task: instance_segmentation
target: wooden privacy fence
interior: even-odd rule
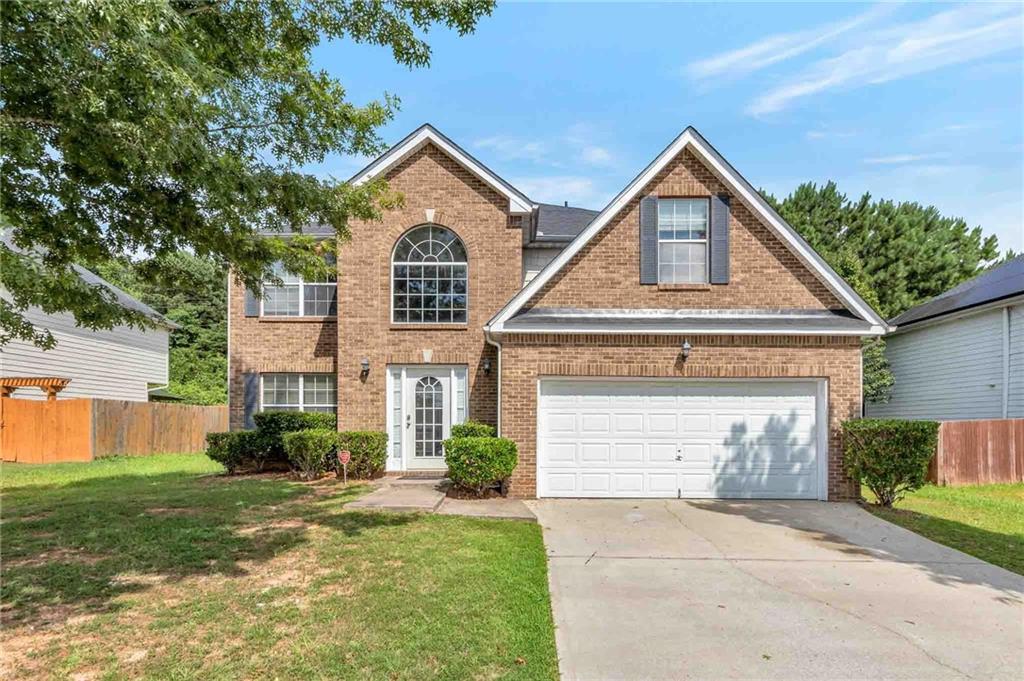
[[[72,461],[89,461],[96,458],[115,455],[145,455],[166,452],[196,452],[205,450],[206,433],[228,430],[228,414],[226,406],[199,406],[162,403],[91,399],[75,399],[51,401],[38,401],[0,397],[0,457],[5,461],[29,463],[48,463]]]
[[[989,420],[949,421],[940,423],[937,451],[929,470],[930,479],[939,485],[961,485],[1024,482],[1024,419],[993,419]]]

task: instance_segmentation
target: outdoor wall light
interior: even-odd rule
[[[370,362],[368,358],[363,358],[360,363],[361,367],[361,374],[364,378],[369,374],[370,368]]]
[[[489,375],[491,371],[491,361],[488,357],[483,360],[482,366],[483,370],[486,375]]]
[[[692,347],[688,339],[683,341],[681,348],[682,356],[684,363],[688,358],[690,354]]]

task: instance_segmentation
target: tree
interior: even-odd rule
[[[999,254],[996,236],[983,237],[980,226],[969,230],[964,219],[944,217],[934,206],[924,207],[916,203],[896,203],[887,200],[873,201],[870,194],[864,194],[858,202],[851,202],[831,181],[819,187],[813,183],[804,183],[781,202],[764,192],[765,198],[854,289],[866,302],[885,317],[892,317],[982,272]],[[887,402],[895,382],[886,358],[884,338],[866,339],[862,347],[864,398],[874,402]]]
[[[209,259],[204,259],[183,252],[166,255],[159,261],[152,258],[135,261],[121,260],[95,264],[91,267],[106,280],[131,294],[177,324],[179,328],[170,333],[169,350],[170,391],[192,404],[221,404],[226,402],[227,350],[227,336],[226,269]],[[153,271],[162,273],[159,280],[152,275]]]
[[[430,47],[419,35],[439,24],[466,35],[493,8],[493,0],[348,2],[344,0],[143,0],[9,0],[0,5],[0,120],[2,191],[0,195],[0,284],[6,293],[0,301],[0,344],[16,336],[50,348],[54,338],[29,324],[21,313],[31,305],[48,312],[69,311],[82,326],[99,330],[121,324],[146,326],[150,320],[118,305],[102,288],[85,285],[71,270],[71,264],[113,261],[140,254],[153,259],[153,277],[164,278],[169,255],[185,251],[227,269],[250,288],[271,277],[272,262],[281,259],[289,270],[310,277],[323,274],[325,244],[308,237],[260,238],[260,231],[300,231],[312,222],[332,226],[344,242],[349,219],[373,219],[400,200],[377,181],[357,187],[302,172],[299,166],[322,160],[328,152],[373,156],[383,148],[375,129],[392,118],[399,101],[390,95],[358,107],[347,100],[343,85],[326,73],[312,69],[310,53],[323,40],[345,39],[389,47],[396,61],[411,68],[429,64]]]

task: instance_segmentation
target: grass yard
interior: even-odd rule
[[[331,480],[306,485],[278,476],[231,478],[215,475],[220,467],[200,455],[169,455],[30,467],[4,463],[0,472],[2,495],[2,677],[98,679],[138,678],[551,679],[558,677],[542,535],[536,524],[445,516],[344,511],[343,506],[367,488]]]
[[[966,487],[944,487],[929,485],[909,495],[892,509],[869,506],[870,511],[883,518],[933,540],[1014,572],[1024,575],[1024,484],[1000,484]],[[864,496],[873,502],[871,493],[865,487]]]

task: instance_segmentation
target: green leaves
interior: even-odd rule
[[[130,0],[8,0],[0,8],[4,40],[0,48],[0,164],[4,185],[0,197],[0,222],[14,251],[5,252],[0,284],[13,295],[0,309],[0,344],[13,336],[47,344],[45,333],[30,330],[23,312],[33,304],[71,312],[79,322],[96,329],[145,320],[128,314],[102,292],[83,290],[70,269],[72,263],[94,263],[145,255],[157,261],[186,250],[252,285],[269,276],[272,262],[283,258],[301,272],[319,262],[322,248],[310,239],[264,240],[259,235],[301,231],[311,224],[330,226],[344,243],[351,220],[371,220],[400,200],[380,181],[353,188],[336,178],[321,178],[297,169],[333,153],[372,156],[383,150],[376,129],[393,117],[399,101],[390,94],[360,105],[347,100],[344,87],[331,75],[311,69],[310,52],[322,41],[347,39],[390,47],[397,61],[410,67],[428,65],[430,50],[422,36],[435,24],[466,33],[494,7],[492,1],[436,2],[397,0],[382,3],[284,0],[168,0],[149,2]],[[33,253],[39,265],[15,261],[14,252]]]
[[[890,419],[857,419],[843,422],[844,464],[849,475],[869,488],[883,506],[891,506],[908,492],[919,488],[926,483],[929,462],[935,454],[939,423],[931,421],[910,421]]]

